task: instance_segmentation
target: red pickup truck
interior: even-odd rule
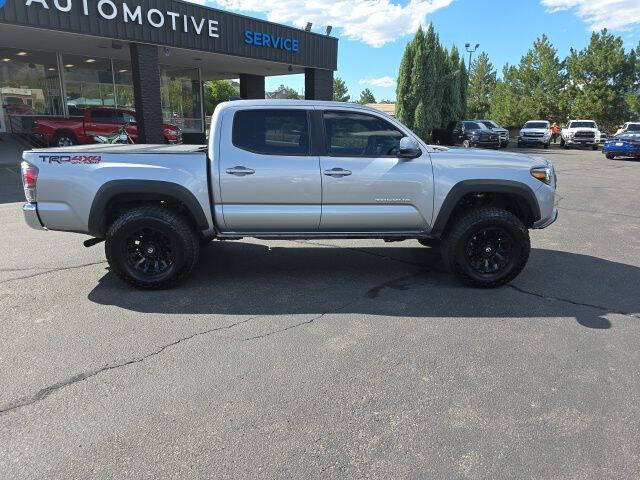
[[[138,133],[134,111],[124,109],[89,107],[84,110],[84,116],[80,118],[38,117],[35,121],[36,131],[46,140],[49,145],[57,147],[65,147],[77,144],[89,144],[96,143],[95,136],[99,135],[106,136],[116,133],[121,125],[128,124],[127,131],[134,141],[138,138]],[[179,127],[165,123],[163,130],[165,141],[169,143],[182,143],[182,133]]]

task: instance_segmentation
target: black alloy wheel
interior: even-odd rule
[[[504,271],[513,261],[514,240],[510,233],[505,229],[501,227],[487,227],[472,233],[468,238],[465,247],[465,252],[469,265],[477,272],[482,275],[494,275]]]
[[[122,244],[123,251],[122,253],[125,257],[128,270],[135,276],[142,277],[149,280],[158,279],[169,274],[175,263],[175,254],[171,239],[160,230],[150,227],[144,227],[131,233]]]

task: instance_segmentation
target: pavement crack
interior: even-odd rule
[[[311,324],[327,315],[331,313],[335,313],[346,308],[349,304],[337,309],[333,312],[325,312],[314,317],[309,320],[280,329],[271,331],[261,335],[251,336],[253,337],[244,338],[243,341],[248,341],[261,339],[277,334],[286,332],[286,331]]]
[[[52,394],[71,385],[75,384],[107,372],[143,362],[152,357],[162,354],[165,350],[198,337],[224,330],[229,330],[241,325],[245,324],[261,316],[262,315],[256,315],[235,323],[198,332],[166,344],[155,350],[145,355],[131,359],[127,361],[115,364],[107,365],[103,367],[78,374],[74,376],[41,389],[32,395],[25,396],[1,406],[0,407],[0,415],[5,414],[38,402],[48,397]]]
[[[576,301],[561,297],[546,295],[526,290],[511,284],[506,286],[521,293],[546,300],[552,300],[567,303],[573,305],[591,308],[610,313],[613,313],[622,315],[637,319],[640,319],[640,313],[631,313],[599,305]]]
[[[94,262],[78,265],[56,268],[43,271],[24,276],[11,278],[0,281],[0,284],[21,280],[33,278],[44,275],[57,272],[78,269],[102,264],[106,263],[106,260],[102,260],[104,261]],[[0,270],[1,271],[8,272],[13,270]],[[13,271],[18,271],[17,269]]]

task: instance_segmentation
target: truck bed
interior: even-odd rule
[[[178,144],[174,145],[164,144],[136,144],[132,145],[122,144],[92,144],[88,145],[78,145],[70,147],[56,148],[51,147],[31,150],[35,153],[42,152],[50,153],[81,154],[87,153],[122,154],[180,154],[178,155],[202,153],[206,151],[206,145],[190,145]]]

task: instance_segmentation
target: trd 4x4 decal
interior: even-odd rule
[[[53,164],[54,163],[61,164],[65,163],[78,164],[96,164],[101,163],[102,157],[100,156],[91,156],[77,155],[73,156],[69,155],[40,155],[39,158],[45,163]]]

